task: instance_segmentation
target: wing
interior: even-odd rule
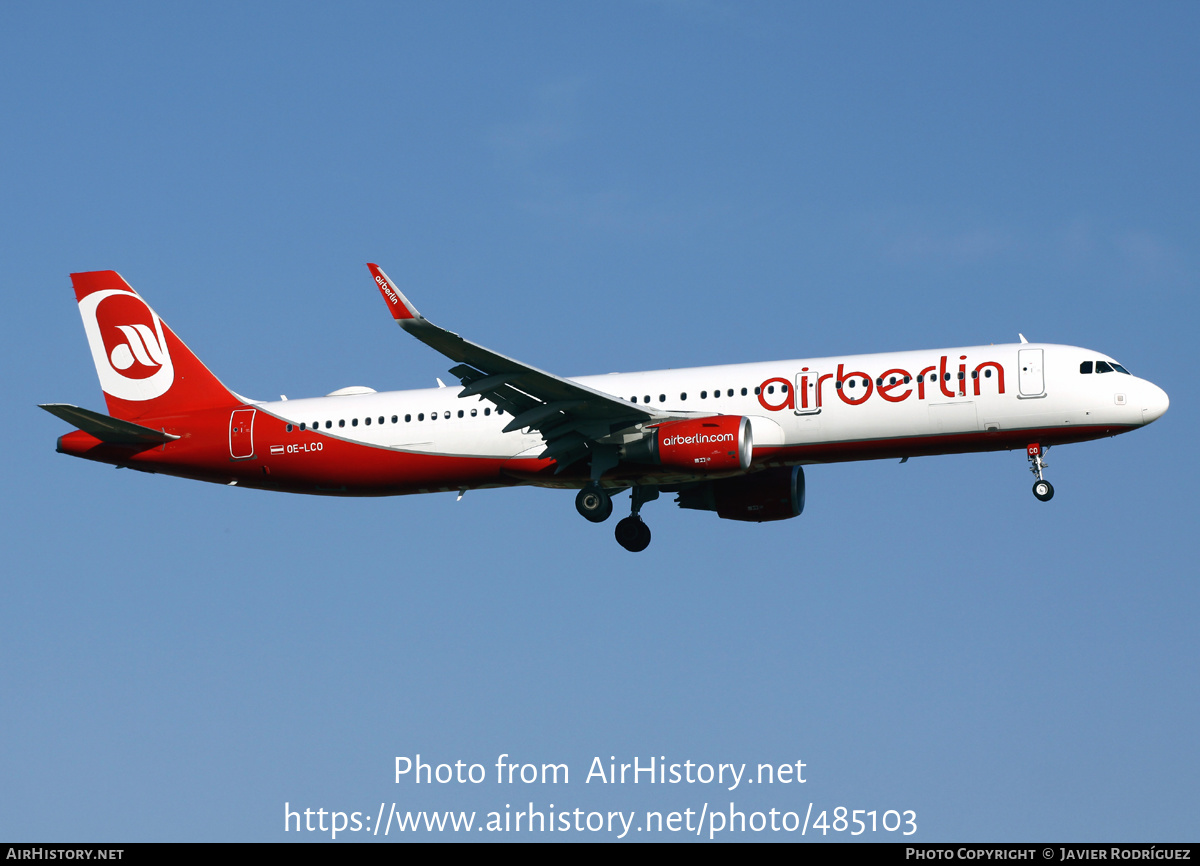
[[[560,471],[583,457],[602,440],[620,431],[677,417],[634,404],[522,363],[473,343],[426,320],[376,264],[367,264],[395,320],[405,331],[457,363],[450,371],[464,385],[459,397],[480,396],[513,416],[503,431],[508,432],[527,427],[540,432],[547,446],[540,457],[557,459]]]

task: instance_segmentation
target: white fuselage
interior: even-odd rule
[[[774,454],[776,462],[819,462],[906,453],[932,453],[1020,447],[1027,435],[1050,444],[1113,435],[1157,419],[1168,407],[1167,395],[1153,383],[1122,372],[1081,373],[1083,362],[1116,364],[1108,355],[1063,345],[1022,343],[587,376],[573,380],[622,399],[677,414],[749,416],[756,458]],[[506,459],[535,456],[544,447],[540,435],[528,431],[500,432],[511,418],[480,399],[458,399],[458,386],[260,403],[258,409],[300,428],[356,443],[413,453]],[[836,447],[862,443],[883,447],[842,454]]]

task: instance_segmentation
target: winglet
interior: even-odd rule
[[[398,323],[402,323],[406,320],[423,319],[421,315],[376,263],[368,263],[368,267],[393,317]]]

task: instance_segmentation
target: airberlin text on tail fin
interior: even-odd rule
[[[239,405],[243,402],[219,381],[115,270],[71,274],[90,348],[110,414],[116,418],[129,420],[173,415],[194,410]]]

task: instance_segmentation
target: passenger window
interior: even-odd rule
[[[665,403],[666,399],[666,398],[665,394],[660,394],[659,401],[661,403]]]
[[[407,414],[404,416],[406,424],[407,423],[411,423],[411,414]]]
[[[484,412],[485,416],[491,415],[491,411],[490,407],[486,407]]]
[[[788,391],[788,385],[784,383],[781,387],[781,392],[783,393],[787,393]],[[864,385],[866,384],[866,380],[864,380]]]
[[[700,395],[701,399],[706,399],[707,397],[707,391],[702,391]]]
[[[651,400],[651,399],[650,395],[645,395],[643,399],[643,402],[648,404]]]
[[[370,417],[366,417],[364,423],[369,426],[372,422],[372,420]]]
[[[424,413],[419,413],[417,417],[418,417],[418,421],[423,421],[424,419]]]
[[[638,402],[638,397],[634,396],[630,398],[631,402],[635,404]]]
[[[326,429],[330,429],[332,426],[332,421],[328,419],[325,423],[325,425]]]
[[[290,433],[293,432],[293,425],[289,423],[289,424],[286,425],[286,432]]]
[[[743,387],[742,389],[741,387],[741,396],[747,396],[748,392],[747,388]]]
[[[345,426],[345,420],[343,419],[339,419],[338,424],[339,428],[344,428]]]
[[[463,410],[458,410],[457,415],[460,419],[461,418],[465,415]]]
[[[990,378],[992,375],[992,370],[990,367],[984,371],[985,378]]]
[[[686,401],[687,397],[686,392],[682,392],[680,396],[680,400],[682,401]]]
[[[769,395],[774,393],[774,385],[770,385],[767,390]]]
[[[473,408],[471,411],[471,417],[476,417],[477,415],[477,409]]]

